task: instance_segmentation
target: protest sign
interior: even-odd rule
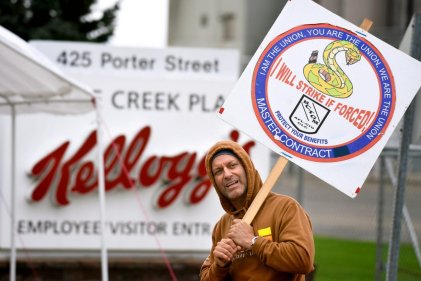
[[[284,157],[351,197],[357,195],[381,151],[420,87],[421,83],[419,76],[421,69],[421,63],[375,37],[361,28],[350,23],[309,0],[297,0],[288,2],[252,58],[218,113],[221,118]]]

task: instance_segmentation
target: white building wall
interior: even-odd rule
[[[190,46],[213,47],[234,48],[241,49],[243,41],[244,27],[244,1],[240,0],[172,0],[170,3],[169,37],[169,46]]]

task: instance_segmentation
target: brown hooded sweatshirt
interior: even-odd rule
[[[237,281],[261,281],[304,280],[305,274],[313,270],[314,254],[314,243],[311,223],[304,209],[292,197],[270,193],[251,224],[256,235],[260,236],[250,250],[237,252],[232,262],[226,267],[219,267],[214,261],[213,252],[216,245],[222,238],[226,238],[232,222],[235,218],[242,218],[262,186],[262,182],[259,174],[246,151],[238,144],[232,141],[220,141],[209,150],[205,160],[207,173],[214,187],[216,186],[211,167],[211,161],[214,154],[223,149],[230,149],[237,155],[244,167],[247,175],[247,195],[243,208],[238,210],[215,188],[220,199],[222,206],[226,212],[215,225],[212,235],[212,247],[210,254],[201,267],[200,276],[202,281],[232,280]]]

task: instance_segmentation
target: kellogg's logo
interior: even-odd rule
[[[147,126],[139,131],[129,144],[124,135],[117,136],[107,147],[104,151],[105,190],[109,191],[119,187],[126,189],[141,188],[153,188],[158,186],[160,192],[155,203],[159,209],[169,207],[184,191],[188,204],[198,204],[205,198],[212,186],[206,174],[205,161],[205,156],[198,158],[197,153],[184,151],[172,156],[164,155],[152,155],[145,159],[141,160],[144,155],[151,137],[151,128]],[[92,131],[73,155],[65,156],[71,144],[70,141],[66,141],[41,159],[32,168],[30,174],[36,181],[36,185],[30,195],[31,201],[40,201],[50,192],[55,192],[53,197],[56,204],[63,206],[71,204],[72,194],[84,195],[95,191],[98,185],[96,162],[89,159],[89,154],[96,148],[96,131]],[[242,145],[248,153],[255,145],[255,141],[249,141]],[[234,141],[239,140],[239,132],[234,130],[230,134],[230,138]]]

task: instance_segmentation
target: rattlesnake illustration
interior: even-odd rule
[[[313,51],[309,59],[309,63],[304,66],[303,72],[308,82],[318,90],[330,96],[340,98],[347,98],[353,93],[353,86],[351,81],[341,68],[336,61],[336,56],[340,51],[345,51],[346,64],[349,65],[356,63],[361,59],[361,54],[357,47],[348,41],[342,40],[336,40],[327,45],[323,53],[324,64],[317,63],[318,50]]]

